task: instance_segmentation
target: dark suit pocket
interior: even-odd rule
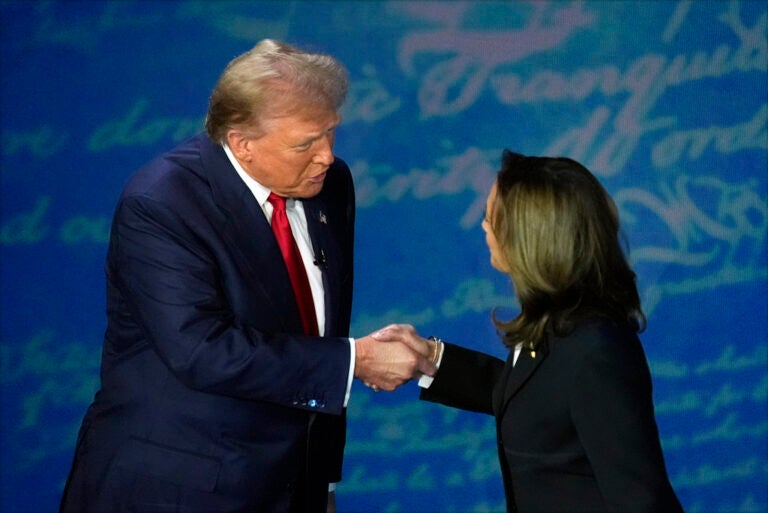
[[[182,487],[187,487],[206,492],[213,492],[216,487],[222,463],[216,458],[186,451],[144,440],[131,438],[121,449],[117,464],[123,470],[135,475],[147,476],[163,480]]]

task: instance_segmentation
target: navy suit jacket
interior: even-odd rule
[[[540,344],[534,355],[524,349],[513,367],[511,351],[507,362],[482,353],[446,343],[440,368],[431,387],[422,391],[421,398],[459,408],[496,415],[498,447],[508,511],[522,513],[603,513],[682,513],[682,509],[668,479],[654,416],[651,376],[640,341],[633,333],[603,321],[586,322],[565,338],[552,337]]]
[[[101,512],[324,512],[328,483],[340,480],[345,433],[344,401],[350,364],[349,329],[352,296],[354,195],[349,167],[339,159],[331,166],[321,193],[303,203],[315,255],[325,255],[322,264],[326,311],[326,337],[305,337],[284,262],[269,224],[254,197],[233,168],[221,146],[201,134],[140,169],[125,186],[114,215],[106,267],[108,324],[103,345],[100,389],[86,414],[79,435],[72,469],[62,500],[61,511]]]

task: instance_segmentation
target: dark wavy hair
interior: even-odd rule
[[[498,320],[495,309],[492,315],[494,324],[503,334],[504,343],[510,348],[521,342],[525,347],[534,349],[547,334],[563,336],[571,332],[583,320],[597,317],[606,318],[639,333],[645,328],[646,318],[642,311],[634,273],[628,263],[619,241],[620,228],[617,208],[607,192],[592,173],[581,164],[568,158],[530,157],[504,150],[496,184],[497,190],[495,200],[488,215],[492,231],[498,242],[503,262],[509,271],[521,309],[518,316],[509,321]]]

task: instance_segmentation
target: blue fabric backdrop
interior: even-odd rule
[[[97,386],[100,345],[105,322],[103,263],[112,208],[125,179],[144,162],[201,129],[210,91],[227,61],[267,36],[333,54],[348,66],[353,81],[335,149],[354,169],[359,205],[353,334],[361,335],[390,322],[411,322],[424,332],[502,356],[504,352],[488,318],[495,305],[511,316],[516,308],[508,281],[490,267],[480,224],[486,195],[504,147],[527,154],[566,155],[581,161],[598,175],[619,205],[650,326],[642,336],[654,377],[656,413],[672,482],[688,512],[755,512],[768,510],[767,335],[766,256],[768,140],[767,4],[763,1],[536,1],[532,2],[312,1],[163,1],[3,1],[0,9],[2,180],[0,212],[2,387],[0,510],[10,512],[55,511],[72,455],[76,429]],[[492,418],[418,402],[416,385],[410,384],[391,394],[374,394],[355,384],[349,411],[350,428],[344,481],[339,488],[339,512],[501,512],[503,505]]]

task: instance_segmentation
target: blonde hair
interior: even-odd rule
[[[618,212],[611,198],[599,182],[584,166],[569,158],[527,157],[505,150],[497,180],[497,194],[490,214],[491,228],[499,244],[501,255],[509,272],[521,309],[520,315],[510,321],[499,321],[493,311],[493,322],[504,334],[504,343],[511,347],[520,342],[533,349],[549,332],[561,336],[571,332],[579,320],[591,317],[605,317],[639,332],[645,325],[635,281],[636,277],[626,259],[619,243],[619,223]]]
[[[257,136],[262,134],[267,128],[265,124],[269,119],[291,113],[296,109],[309,105],[338,110],[344,102],[348,88],[348,74],[342,64],[329,55],[308,53],[288,44],[266,39],[258,43],[250,50],[232,60],[224,70],[209,99],[209,107],[205,123],[206,131],[211,139],[220,143],[225,143],[227,131],[233,128],[245,129]]]

